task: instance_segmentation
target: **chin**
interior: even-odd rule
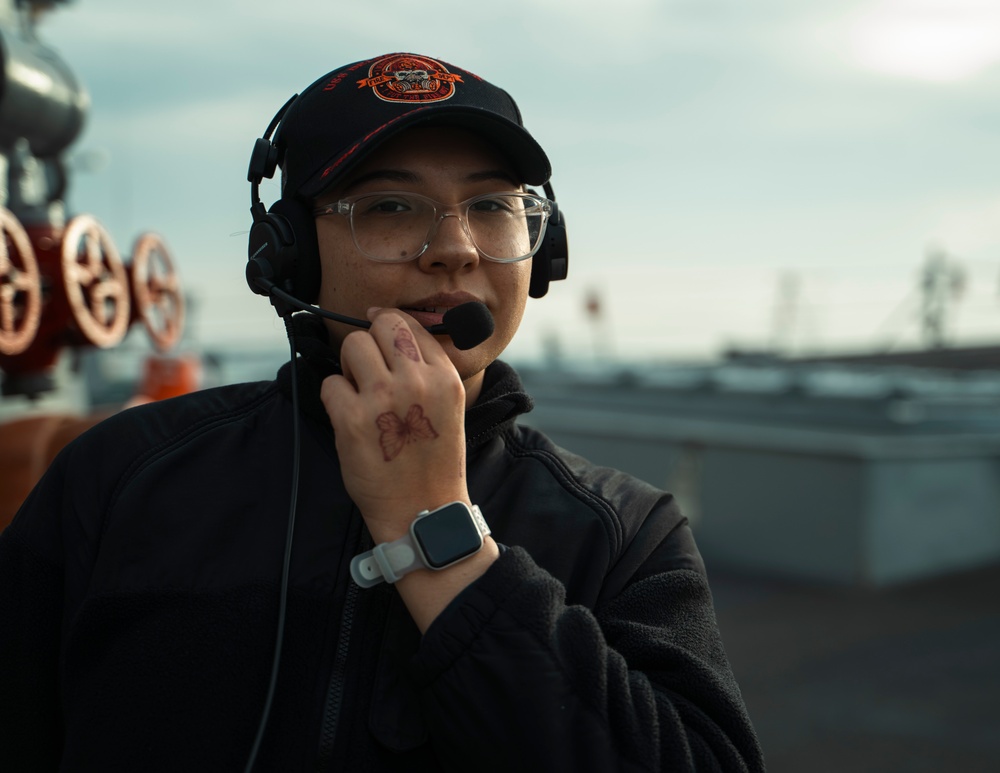
[[[458,372],[461,379],[465,382],[479,375],[494,361],[500,356],[502,350],[493,345],[491,339],[469,350],[459,350],[449,341],[442,341],[442,346]]]

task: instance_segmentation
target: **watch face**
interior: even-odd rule
[[[466,507],[460,503],[454,503],[416,520],[413,524],[413,533],[423,552],[428,564],[432,568],[441,568],[477,552],[482,546],[482,538],[473,521],[473,517]]]

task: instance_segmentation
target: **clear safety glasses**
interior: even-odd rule
[[[458,217],[466,233],[484,259],[500,262],[516,262],[532,256],[539,248],[552,207],[550,200],[528,193],[496,193],[480,195],[450,206],[413,192],[380,192],[349,197],[314,210],[314,216],[341,215],[348,217],[355,245],[367,258],[382,262],[403,262],[415,259],[427,250],[441,221],[448,216]]]

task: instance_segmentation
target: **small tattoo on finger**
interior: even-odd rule
[[[406,328],[402,328],[397,330],[394,342],[394,346],[396,350],[409,359],[416,362],[420,362],[420,354],[415,341],[410,330]]]

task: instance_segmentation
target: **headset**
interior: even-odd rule
[[[286,102],[270,122],[263,136],[256,140],[250,159],[247,178],[251,185],[251,212],[253,220],[249,234],[246,273],[247,284],[254,293],[270,296],[280,316],[292,311],[271,292],[274,287],[306,304],[314,303],[318,295],[320,284],[320,264],[314,217],[306,204],[293,197],[279,199],[267,210],[259,197],[259,186],[264,178],[272,178],[283,159],[284,151],[280,136],[280,122],[298,97],[297,93]],[[566,279],[568,271],[568,243],[564,216],[555,200],[555,193],[549,181],[543,187],[552,207],[541,245],[533,257],[528,294],[533,298],[540,298],[547,294],[550,281]]]

